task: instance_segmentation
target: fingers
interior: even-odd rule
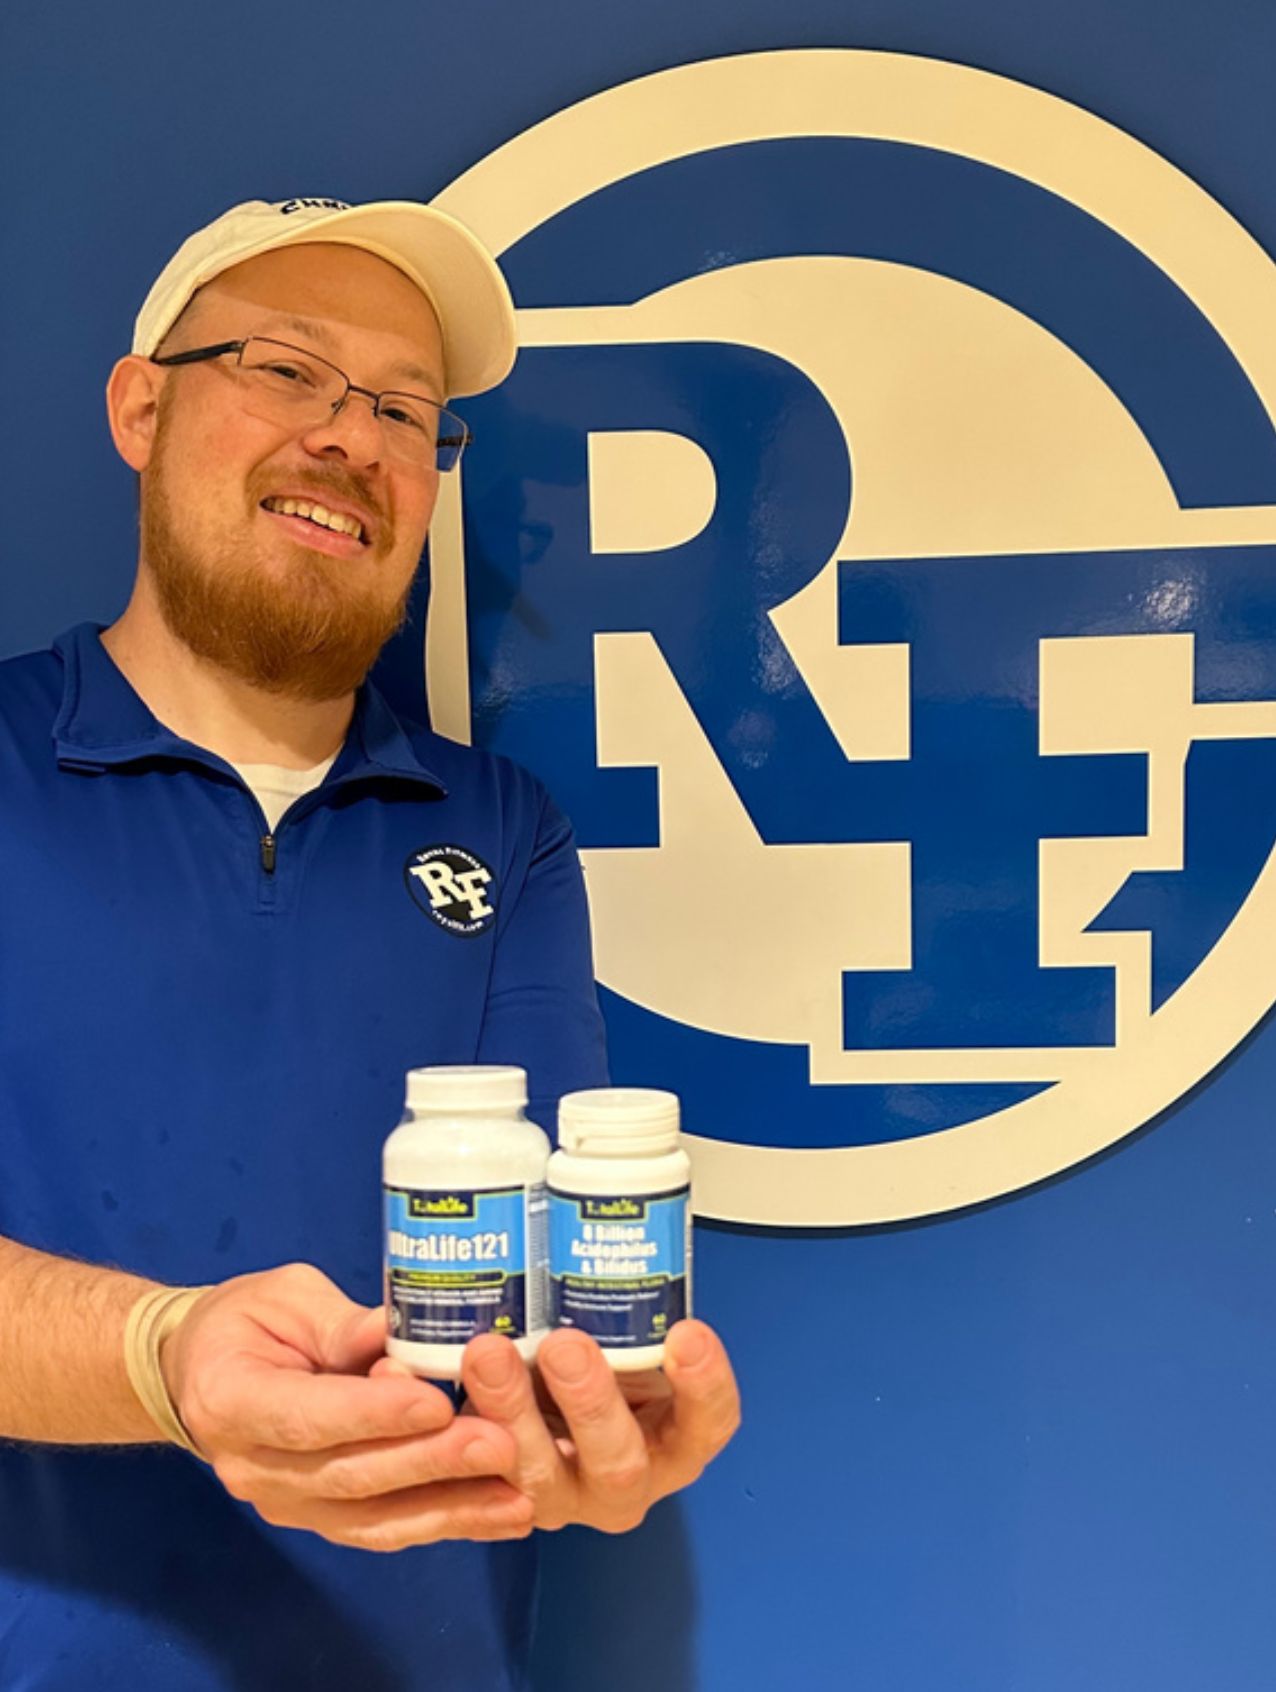
[[[390,1438],[437,1430],[450,1422],[454,1412],[446,1394],[413,1378],[367,1378],[364,1373],[384,1346],[383,1313],[351,1302],[322,1272],[302,1263],[229,1280],[201,1298],[161,1350],[160,1363],[179,1414],[199,1448],[210,1456],[265,1444],[288,1450],[317,1450],[367,1439]]]
[[[213,1467],[229,1493],[252,1504],[263,1518],[274,1525],[308,1529],[340,1544],[385,1551],[447,1539],[495,1540],[524,1537],[534,1524],[531,1502],[502,1476],[515,1470],[516,1442],[506,1430],[473,1416],[417,1437],[379,1438],[321,1449],[263,1446],[219,1456]]]
[[[161,1366],[184,1423],[228,1491],[250,1503],[272,1524],[311,1530],[340,1543],[381,1551],[448,1538],[491,1540],[524,1537],[532,1528],[533,1504],[503,1477],[517,1468],[518,1446],[507,1429],[476,1416],[458,1420],[448,1395],[409,1374],[376,1365],[384,1342],[384,1315],[351,1302],[320,1272],[301,1264],[228,1281],[199,1301],[166,1343]]]
[[[411,1379],[417,1378],[412,1370],[400,1359],[387,1355],[382,1355],[376,1360],[368,1372],[374,1378],[388,1375]]]
[[[297,1510],[287,1503],[277,1512],[269,1499],[256,1503],[260,1515],[276,1525],[306,1528],[334,1542],[366,1550],[388,1552],[439,1541],[461,1539],[488,1541],[526,1538],[534,1526],[532,1502],[499,1479],[442,1482],[378,1498],[341,1502],[324,1499],[309,1500]]]
[[[290,1492],[318,1499],[347,1500],[378,1498],[440,1482],[482,1477],[509,1478],[517,1458],[514,1441],[506,1430],[476,1418],[464,1418],[438,1433],[416,1438],[364,1442],[317,1452],[291,1452],[263,1447],[217,1462],[217,1473],[229,1491],[248,1500]]]
[[[665,1371],[673,1396],[672,1412],[661,1425],[658,1442],[652,1457],[656,1496],[663,1496],[691,1483],[728,1442],[740,1424],[740,1401],[735,1379],[723,1345],[706,1323],[687,1319],[670,1330],[665,1349]]]
[[[625,1400],[636,1414],[641,1408],[651,1406],[666,1407],[672,1396],[672,1390],[668,1380],[662,1369],[617,1373],[617,1384]]]
[[[536,1401],[531,1376],[512,1343],[490,1333],[472,1340],[464,1353],[462,1376],[471,1407],[486,1421],[506,1430],[516,1446],[516,1461],[510,1479],[533,1501],[537,1526],[553,1530],[573,1518],[574,1482]]]
[[[561,1331],[549,1335],[540,1347],[537,1360],[543,1379],[564,1417],[575,1452],[578,1485],[585,1508],[584,1519],[607,1532],[625,1531],[640,1522],[654,1496],[647,1441],[599,1347],[581,1333]]]
[[[194,1373],[180,1411],[197,1444],[206,1452],[264,1446],[290,1451],[317,1451],[362,1441],[394,1438],[440,1430],[453,1420],[453,1409],[446,1395],[424,1382],[390,1375],[370,1377],[313,1374],[296,1367],[281,1368],[261,1358],[221,1357],[217,1371],[206,1377]]]

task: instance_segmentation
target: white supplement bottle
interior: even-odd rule
[[[424,1378],[458,1380],[464,1344],[475,1335],[491,1331],[507,1335],[529,1361],[545,1332],[546,1288],[545,1168],[550,1149],[547,1136],[524,1116],[528,1078],[515,1066],[442,1066],[409,1071],[405,1119],[386,1141],[384,1152],[386,1350]]]
[[[628,1371],[660,1366],[665,1335],[675,1322],[691,1314],[690,1160],[680,1141],[678,1097],[655,1089],[605,1088],[569,1093],[560,1100],[558,1149],[549,1159],[550,1255],[550,1327],[574,1327],[596,1339],[614,1370]]]

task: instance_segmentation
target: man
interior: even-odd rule
[[[430,1062],[515,1062],[527,1066],[542,1122],[561,1091],[605,1079],[580,876],[568,827],[531,776],[397,720],[363,675],[401,618],[438,489],[465,433],[441,401],[500,381],[515,351],[511,304],[493,263],[461,226],[419,205],[294,201],[237,208],[186,243],[155,285],[107,391],[114,443],[141,480],[141,549],[133,598],[112,629],[77,628],[52,650],[0,665],[0,1125],[7,1167],[0,1203],[0,1433],[17,1442],[0,1449],[0,1685],[172,1692],[516,1687],[525,1683],[534,1527],[631,1528],[655,1499],[689,1482],[734,1430],[737,1400],[723,1348],[703,1323],[681,1324],[635,1416],[596,1348],[581,1334],[553,1334],[540,1353],[547,1414],[510,1342],[484,1335],[465,1358],[466,1411],[381,1358],[377,1151],[397,1118],[404,1070]],[[492,918],[445,926],[412,893],[411,865],[432,848],[458,848],[489,871]],[[137,1325],[169,1285],[210,1288],[177,1301],[173,1332]],[[165,1430],[204,1459],[155,1444]]]

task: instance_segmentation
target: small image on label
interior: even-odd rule
[[[545,1188],[518,1186],[487,1190],[433,1190],[385,1187],[387,1320],[391,1336],[404,1341],[434,1345],[463,1345],[477,1333],[492,1331],[517,1339],[543,1323],[545,1266]]]
[[[690,1313],[689,1187],[656,1194],[604,1196],[550,1191],[550,1327],[575,1326],[608,1348],[637,1348],[661,1344],[669,1328]]]

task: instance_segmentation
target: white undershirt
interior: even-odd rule
[[[337,758],[335,754],[311,768],[299,770],[271,764],[232,764],[234,768],[256,797],[265,815],[269,831],[273,833],[286,810],[299,798],[320,785]]]

